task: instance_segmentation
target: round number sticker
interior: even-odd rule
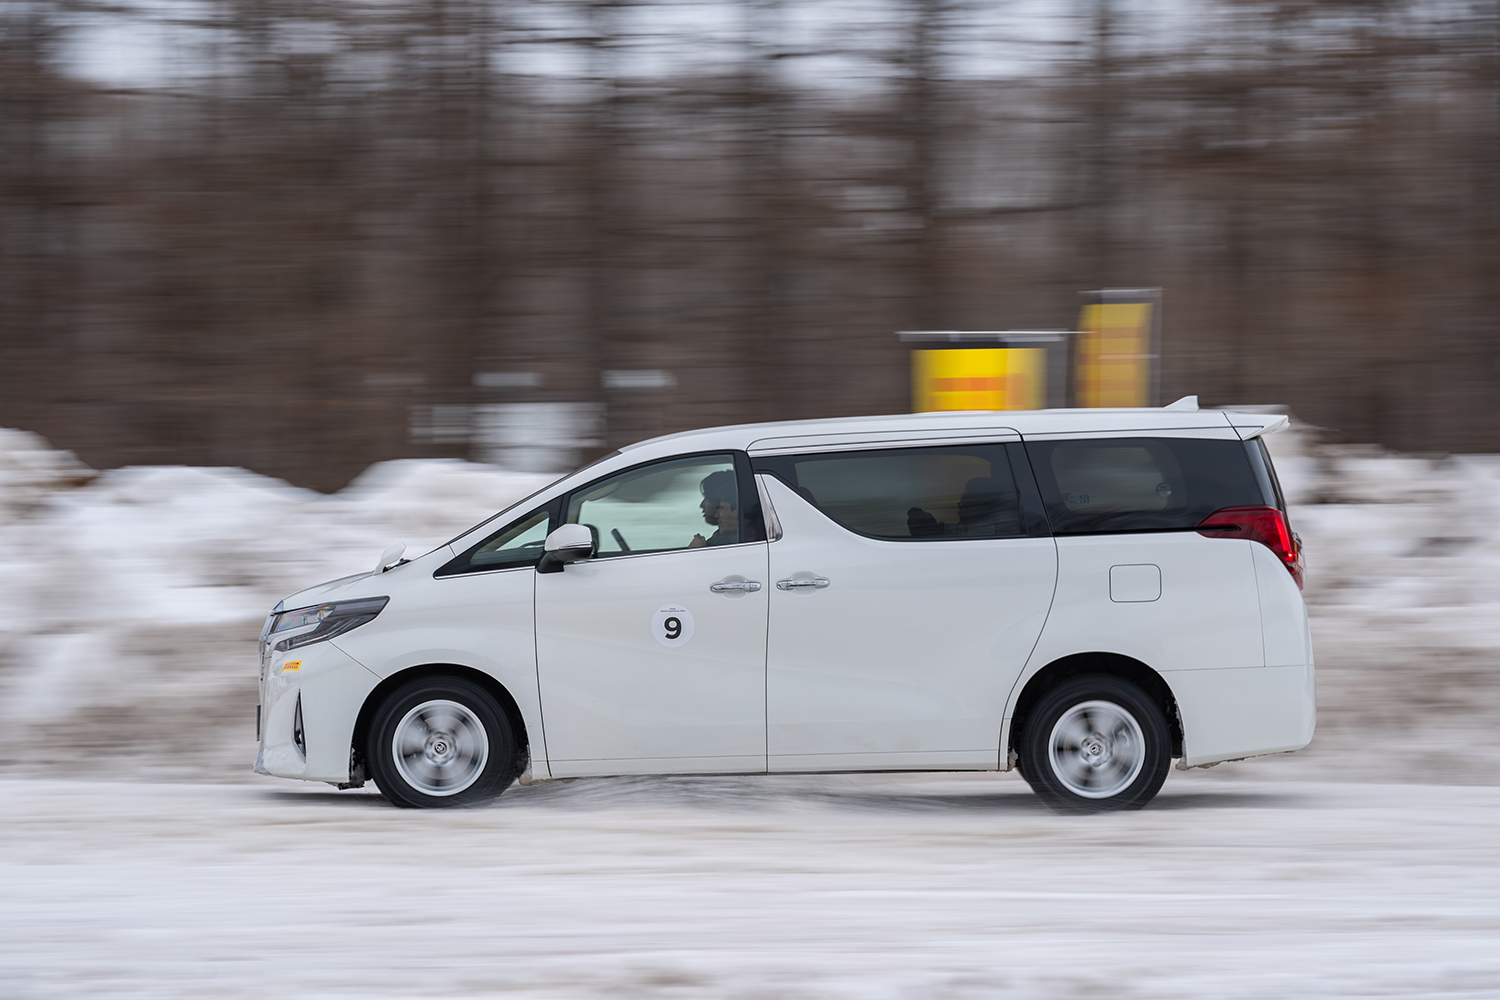
[[[683,645],[693,636],[694,622],[692,615],[682,606],[670,605],[659,608],[652,620],[652,632],[657,641],[665,646],[674,647]]]

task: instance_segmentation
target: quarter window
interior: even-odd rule
[[[535,566],[541,559],[550,521],[551,505],[534,511],[509,524],[479,544],[437,570],[434,575],[439,577],[473,572],[531,566]]]
[[[839,524],[860,534],[881,539],[928,541],[1022,536],[1024,532],[1017,489],[1004,444],[898,449],[774,457],[754,460],[757,471],[771,472]]]
[[[1053,531],[1060,534],[1184,529],[1193,527],[1220,508],[1264,504],[1265,500],[1241,442],[1229,440],[1166,438],[1134,438],[1035,442],[1025,444],[1047,507]]]
[[[670,460],[641,467],[601,480],[571,495],[565,521],[587,525],[595,537],[595,557],[658,552],[738,543],[754,534],[743,521],[750,512],[742,510],[734,457],[730,453]]]

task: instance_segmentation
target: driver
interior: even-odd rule
[[[707,539],[701,534],[695,534],[689,544],[689,548],[737,543],[738,539],[737,481],[733,470],[722,470],[710,474],[701,481],[700,490],[704,498],[700,504],[705,522],[717,528]]]

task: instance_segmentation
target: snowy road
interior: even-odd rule
[[[491,808],[464,812],[398,812],[371,795],[272,782],[234,786],[0,781],[0,997],[119,997],[727,997],[731,998],[1204,997],[1500,996],[1500,788],[1240,781],[1174,776],[1155,805],[1142,813],[1078,819],[1046,813],[1013,776],[848,777],[583,781],[514,789]]]

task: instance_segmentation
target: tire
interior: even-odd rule
[[[460,678],[440,675],[417,678],[397,688],[381,703],[372,720],[365,749],[366,766],[383,795],[394,805],[409,808],[461,807],[481,804],[499,795],[517,775],[517,740],[507,715],[492,695],[476,683]]]
[[[1171,735],[1161,708],[1135,684],[1112,676],[1090,675],[1069,679],[1046,693],[1026,716],[1018,753],[1023,777],[1047,804],[1062,812],[1089,812],[1139,809],[1153,799],[1164,782],[1170,762]]]

